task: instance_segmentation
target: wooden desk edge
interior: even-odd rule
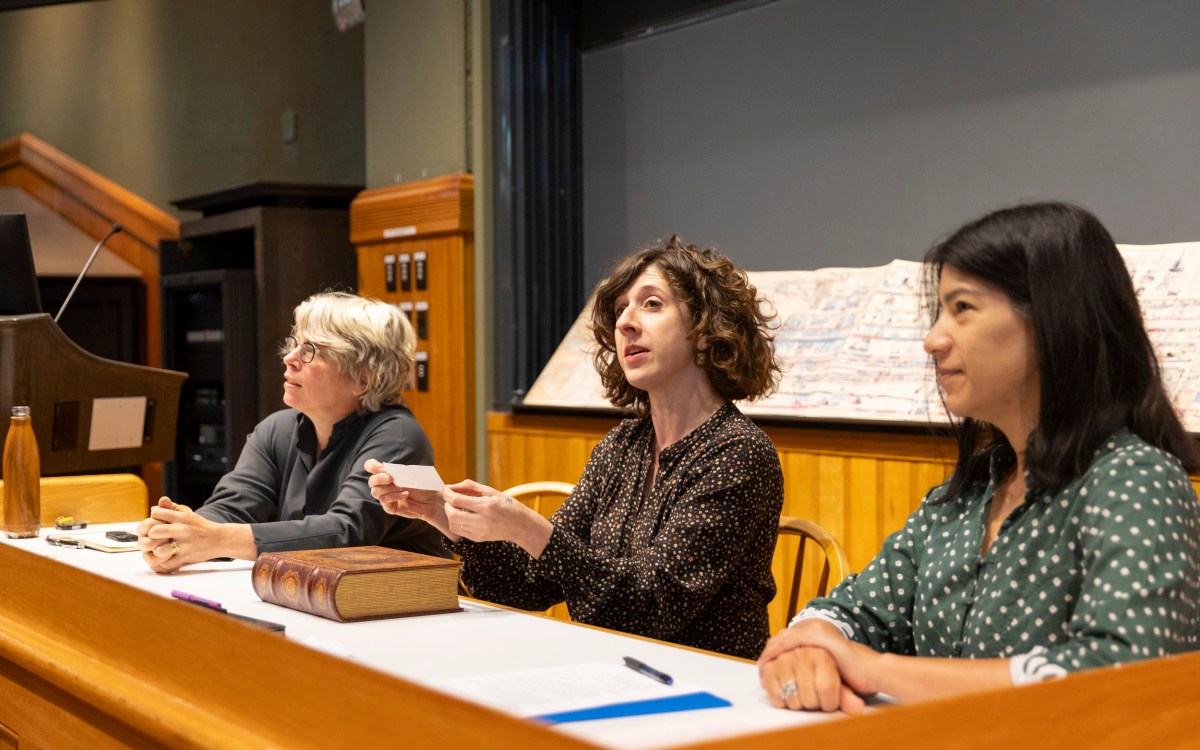
[[[1031,686],[967,695],[943,701],[907,706],[882,707],[865,716],[725,739],[688,746],[688,750],[729,750],[751,748],[790,750],[812,746],[841,749],[879,750],[881,737],[888,737],[888,750],[927,750],[931,746],[1010,749],[1021,744],[1037,746],[1074,746],[1119,750],[1133,746],[1193,746],[1194,728],[1192,687],[1200,678],[1200,652],[1073,674],[1067,678]],[[745,663],[749,660],[625,633],[628,637]],[[612,632],[605,628],[574,622],[574,626]],[[995,718],[991,724],[980,720],[982,715]],[[558,619],[539,613],[528,613],[548,619]]]
[[[92,722],[119,744],[184,747],[311,746],[316,738],[326,747],[370,747],[394,743],[388,727],[402,728],[406,745],[415,747],[471,745],[475,747],[588,748],[588,743],[292,643],[281,637],[4,545],[0,545],[0,578],[4,597],[0,611],[0,678],[30,677],[21,684],[55,704],[87,705],[106,720]],[[700,744],[692,748],[794,748],[816,742],[828,747],[877,749],[882,737],[893,750],[947,746],[1012,748],[1016,742],[1046,746],[1070,743],[1093,748],[1184,745],[1194,737],[1192,687],[1200,680],[1200,653],[1077,674],[1062,680],[933,703],[883,709],[873,715]]]
[[[589,748],[594,746],[521,720],[299,645],[277,635],[175,602],[7,545],[0,545],[0,577],[3,600],[0,610],[0,673],[60,709],[84,706],[93,727],[122,745],[188,747],[311,747],[316,739],[322,747],[371,747],[394,743],[389,728],[402,728],[406,746],[550,747]],[[19,735],[37,730],[47,719],[18,715],[4,720]]]

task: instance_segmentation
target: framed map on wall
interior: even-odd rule
[[[750,280],[776,312],[775,348],[784,374],[777,392],[763,400],[738,404],[745,413],[759,416],[892,424],[947,422],[922,342],[929,325],[929,313],[921,307],[921,264],[898,259],[884,266],[865,268],[829,268],[812,271],[749,272]],[[1200,242],[1149,246],[1119,245],[1137,290],[1147,327],[1158,353],[1166,387],[1189,432],[1200,432],[1200,246]],[[590,304],[583,310],[525,398],[524,407],[611,411],[591,361]]]

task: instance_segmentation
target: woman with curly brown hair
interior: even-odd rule
[[[610,402],[637,414],[614,428],[595,449],[573,493],[549,520],[493,489],[470,481],[448,486],[442,494],[397,488],[378,462],[367,461],[372,493],[390,513],[426,520],[441,531],[464,562],[463,579],[477,597],[536,611],[565,600],[573,620],[744,657],[757,657],[769,635],[766,607],[776,592],[770,569],[782,499],[782,474],[774,444],[731,402],[765,396],[775,388],[780,374],[771,350],[770,320],[755,289],[729,259],[713,250],[700,250],[674,237],[626,257],[596,289],[592,314],[596,364]]]

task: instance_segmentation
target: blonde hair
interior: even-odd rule
[[[360,410],[367,412],[379,411],[383,406],[403,404],[402,390],[407,386],[415,355],[416,337],[408,317],[392,304],[344,292],[327,291],[310,296],[295,308],[292,334],[311,342],[319,348],[319,356],[327,356],[335,362],[340,372],[356,382],[365,382],[367,389],[360,399]]]

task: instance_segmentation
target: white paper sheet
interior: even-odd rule
[[[445,487],[444,483],[434,467],[421,465],[408,465],[389,463],[385,463],[384,468],[391,476],[396,486],[401,488],[440,491]]]
[[[492,706],[509,713],[529,717],[590,708],[612,704],[656,699],[703,691],[701,687],[676,684],[665,685],[620,664],[601,662],[590,662],[545,668],[471,676],[436,682],[435,686],[449,693]]]
[[[92,400],[92,410],[88,449],[91,451],[141,447],[143,440],[144,425],[147,406],[147,397],[122,397],[120,398],[97,398]]]

